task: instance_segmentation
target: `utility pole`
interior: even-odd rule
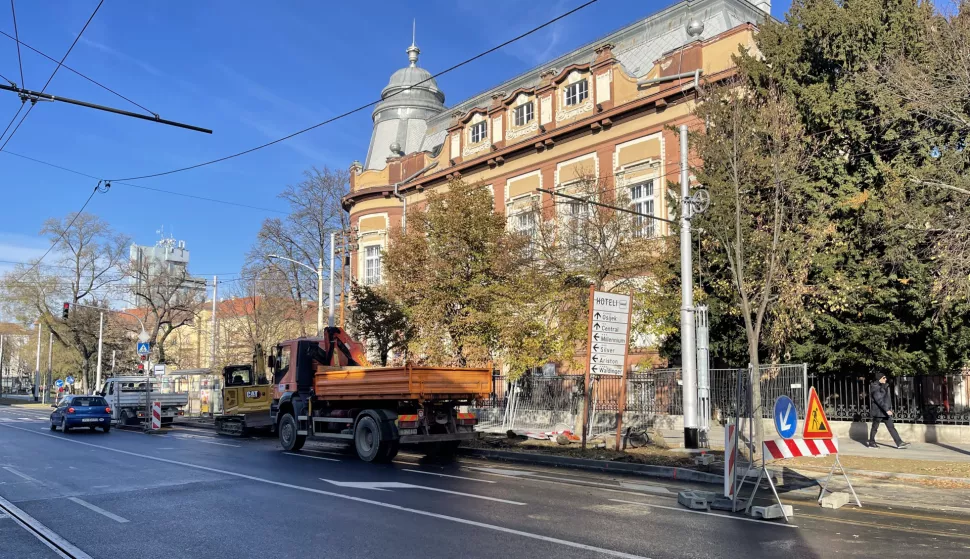
[[[341,270],[340,289],[340,328],[345,329],[345,302],[346,294],[345,257],[346,238],[343,232],[341,232],[340,237],[342,244],[340,252],[340,264]]]
[[[41,344],[42,322],[38,318],[37,327],[37,344],[34,383],[35,388],[33,398],[36,403],[38,400],[38,393],[41,389],[40,384],[40,360]]]
[[[683,412],[685,448],[696,449],[699,445],[699,439],[697,419],[697,379],[695,333],[695,324],[693,296],[692,243],[691,227],[692,207],[690,196],[688,153],[688,128],[683,123],[680,127],[681,190],[680,241],[680,256],[682,287],[681,322],[681,332]]]
[[[98,347],[97,357],[96,380],[94,389],[95,391],[100,387],[102,371],[102,355],[104,314],[102,311],[100,314],[99,326]],[[88,392],[94,392],[89,390]]]
[[[3,362],[4,340],[4,336],[0,334],[0,399],[3,395]]]
[[[330,255],[329,289],[328,310],[328,327],[335,327],[334,302],[335,293],[334,286],[334,280],[335,274],[334,270],[335,262],[335,254],[336,232],[331,232]]]
[[[323,334],[323,259],[322,256],[318,258],[317,273],[318,284],[317,315],[317,336],[322,338]],[[331,245],[331,252],[333,249]]]
[[[115,369],[115,358],[116,350],[112,350],[111,368],[111,372],[113,376],[114,375]]]
[[[46,377],[46,381],[45,385],[49,385],[53,384],[52,373],[52,359],[53,337],[53,332],[50,332],[49,337],[49,343],[48,364]],[[48,395],[49,391],[45,389],[43,403],[48,403]]]
[[[218,280],[217,276],[214,276],[213,281],[212,315],[211,320],[210,368],[214,370],[216,363],[216,352],[217,344],[216,340],[217,336],[217,300]]]

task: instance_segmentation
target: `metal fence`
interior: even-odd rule
[[[894,421],[906,423],[970,425],[970,373],[947,375],[906,376],[891,378],[888,382],[892,396]],[[870,384],[873,379],[859,376],[809,375],[809,382],[816,390],[829,420],[866,421],[870,418]]]

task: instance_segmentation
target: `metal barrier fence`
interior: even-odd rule
[[[493,375],[492,390],[489,398],[478,403],[476,407],[480,419],[479,426],[482,430],[535,429],[578,429],[577,416],[580,412],[584,380],[584,375],[553,376],[526,376],[512,383],[500,375]],[[657,369],[648,371],[632,371],[627,374],[626,412],[639,418],[682,415],[682,382],[680,369]],[[769,419],[773,402],[780,394],[787,394],[795,401],[800,413],[804,413],[805,405],[806,368],[802,365],[762,365],[762,414]],[[614,424],[621,391],[621,376],[595,376],[592,380],[590,432],[597,433],[598,426],[608,430],[608,424]],[[716,421],[733,415],[738,369],[714,369],[710,371],[712,420]]]
[[[893,421],[907,423],[970,425],[970,372],[961,374],[894,377],[888,381],[892,397]],[[870,417],[870,378],[854,376],[848,377],[829,375],[809,375],[809,382],[816,390],[829,419],[852,421],[867,421]]]

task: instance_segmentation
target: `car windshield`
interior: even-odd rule
[[[92,406],[96,407],[103,406],[107,406],[107,402],[103,398],[99,397],[75,397],[70,401],[71,405],[79,407],[83,407]]]

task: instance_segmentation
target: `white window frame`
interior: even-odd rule
[[[564,106],[575,106],[579,105],[589,98],[589,80],[586,78],[567,85],[563,89]]]
[[[631,201],[631,209],[636,212],[656,216],[656,179],[651,177],[640,180],[627,186]],[[657,220],[637,215],[633,217],[636,227],[633,234],[637,238],[650,239],[656,237],[658,232],[656,224]]]
[[[469,128],[469,138],[471,143],[474,144],[480,143],[488,138],[488,120],[483,120],[473,124]]]
[[[513,108],[513,118],[514,126],[519,127],[525,126],[535,119],[535,109],[533,100],[520,105]]]
[[[515,233],[520,233],[527,234],[530,240],[529,249],[530,254],[534,251],[536,241],[538,234],[539,221],[538,210],[535,205],[536,197],[534,194],[525,194],[506,201],[506,213],[507,229]],[[525,200],[529,200],[530,204],[524,208],[517,211],[511,211],[516,203]],[[526,222],[524,227],[522,222]]]
[[[364,257],[364,285],[380,285],[382,282],[382,245],[377,244],[362,246]],[[372,254],[372,250],[377,251]]]

